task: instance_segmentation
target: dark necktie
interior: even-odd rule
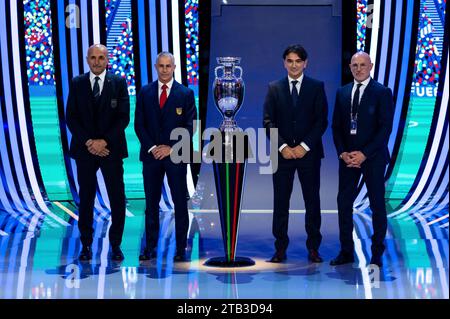
[[[292,89],[291,94],[294,108],[295,107],[296,107],[297,102],[298,98],[298,92],[296,86],[296,84],[299,82],[296,80],[292,81],[291,80],[292,85]]]
[[[165,83],[162,87],[162,92],[160,98],[160,109],[162,109],[167,99],[167,89],[168,87]]]
[[[356,90],[354,94],[353,99],[351,110],[351,114],[354,116],[357,113],[359,105],[360,95],[360,88],[362,85],[363,84],[359,83],[358,82]]]
[[[98,100],[100,96],[100,87],[98,82],[100,79],[100,77],[96,76],[95,78],[95,82],[93,88],[93,94],[95,99]]]

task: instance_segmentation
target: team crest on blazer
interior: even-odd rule
[[[118,99],[112,99],[111,102],[111,108],[116,108],[118,103],[117,100]]]
[[[176,110],[176,114],[178,115],[182,115],[183,110],[182,107],[177,107]]]

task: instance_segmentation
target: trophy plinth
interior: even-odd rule
[[[215,78],[213,86],[215,105],[224,118],[219,128],[222,134],[222,158],[213,160],[213,166],[217,197],[225,256],[212,258],[206,261],[204,265],[219,267],[240,267],[251,266],[256,263],[248,257],[236,257],[236,252],[243,185],[249,148],[248,137],[237,124],[234,118],[241,106],[244,98],[244,82],[242,78],[242,68],[236,65],[240,63],[240,57],[218,57],[217,61],[219,65],[215,69]],[[222,71],[221,77],[218,72]],[[244,143],[235,142],[238,140]]]
[[[227,267],[231,268],[238,267],[244,267],[251,266],[255,265],[255,263],[252,259],[245,257],[236,257],[232,260],[227,260],[229,259],[225,256],[226,257],[216,257],[208,259],[205,263],[206,266],[219,267]]]

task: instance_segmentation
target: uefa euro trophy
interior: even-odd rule
[[[238,130],[237,124],[234,118],[241,106],[244,98],[244,83],[242,79],[243,71],[239,65],[241,58],[237,57],[218,57],[216,62],[220,65],[215,68],[215,78],[213,86],[215,104],[223,116],[223,120],[219,129],[224,132],[230,132]],[[219,70],[222,70],[222,76],[219,76]],[[235,73],[239,70],[239,74]]]
[[[241,58],[237,57],[217,57],[218,65],[215,69],[215,76],[213,87],[215,105],[223,116],[223,120],[219,128],[222,139],[222,152],[220,158],[214,157],[213,164],[217,197],[225,256],[212,258],[206,261],[205,265],[223,267],[238,267],[255,265],[254,261],[246,257],[237,257],[236,253],[240,212],[246,164],[250,150],[247,136],[237,124],[234,118],[241,106],[244,98],[244,83],[242,79],[243,71],[239,65]]]

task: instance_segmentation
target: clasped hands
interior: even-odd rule
[[[107,144],[107,142],[103,139],[89,139],[85,144],[91,154],[102,157],[105,157],[109,155],[110,151],[106,148]]]
[[[153,148],[151,152],[156,160],[161,160],[170,155],[172,151],[171,147],[167,145],[159,145],[154,148]]]
[[[343,152],[341,155],[342,160],[346,163],[348,168],[361,168],[361,164],[366,160],[366,156],[360,151],[353,151],[351,152]]]
[[[296,145],[298,146],[291,148],[293,147],[286,146],[282,149],[281,153],[284,159],[299,159],[303,158],[306,155],[307,151],[300,145]]]

